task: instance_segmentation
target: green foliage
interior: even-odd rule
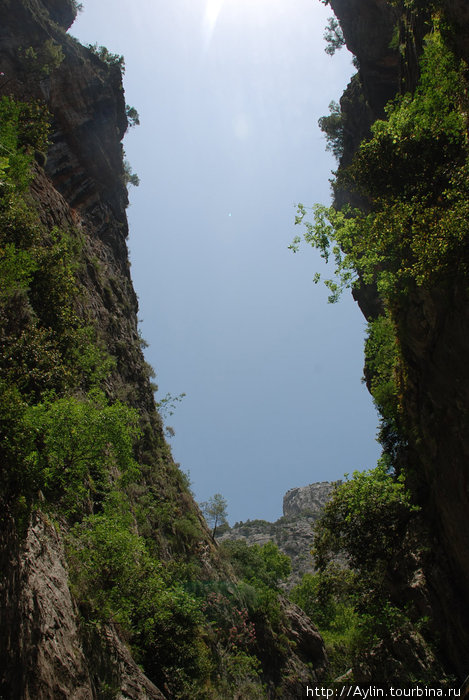
[[[401,544],[401,540],[409,520],[416,507],[411,504],[409,494],[404,485],[402,476],[397,478],[388,473],[385,463],[382,459],[375,469],[363,472],[354,472],[353,478],[337,486],[321,517],[315,525],[314,554],[319,569],[324,569],[336,553],[345,552],[352,568],[364,572],[376,572],[382,562],[387,562],[393,559]]]
[[[135,107],[130,106],[126,104],[126,114],[128,122],[130,128],[140,125],[140,122],[139,115]]]
[[[123,164],[123,178],[125,186],[130,184],[136,187],[138,187],[140,183],[140,180],[137,174],[132,171],[132,167],[127,159],[124,159]]]
[[[303,237],[306,242],[316,248],[326,263],[333,257],[335,265],[335,279],[329,279],[324,282],[330,293],[328,299],[330,303],[335,303],[339,298],[344,288],[348,287],[357,282],[358,273],[352,262],[360,263],[361,257],[354,255],[354,250],[351,246],[351,242],[357,234],[357,229],[367,217],[358,210],[352,210],[348,207],[341,210],[317,204],[313,206],[313,223],[304,220],[308,210],[300,203],[297,208],[296,225],[304,224],[305,230]],[[290,247],[296,253],[301,241],[300,237],[296,237]],[[314,282],[318,283],[321,279],[319,273],[315,273]],[[365,281],[369,278],[364,274]],[[344,254],[344,250],[349,252]]]
[[[338,20],[333,16],[328,18],[328,22],[324,34],[324,38],[327,44],[325,51],[328,55],[334,55],[336,51],[341,49],[345,45],[345,41],[341,27]]]
[[[466,88],[463,70],[444,43],[436,29],[433,34],[428,36],[421,62],[421,78],[414,95],[405,94],[388,106],[388,119],[375,121],[372,138],[361,146],[351,165],[340,174],[336,186],[354,190],[371,201],[367,212],[347,207],[339,211],[334,207],[315,206],[313,223],[305,222],[306,209],[300,204],[296,224],[306,224],[305,241],[317,248],[327,261],[331,255],[335,262],[335,277],[325,281],[331,292],[330,301],[336,301],[342,290],[360,280],[367,284],[375,283],[382,297],[392,301],[415,285],[429,284],[438,277],[453,274],[456,268],[466,273],[464,250],[467,245],[468,196],[468,152],[466,128]],[[300,240],[298,236],[291,247],[296,250]]]
[[[399,359],[395,327],[389,315],[382,315],[369,323],[367,337],[365,344],[365,369],[370,391],[377,407],[384,418],[390,421],[397,421],[399,412],[398,401],[398,392],[396,380],[396,376]]]
[[[271,542],[261,545],[248,545],[245,540],[227,540],[220,545],[220,553],[229,561],[238,577],[252,588],[255,593],[249,608],[254,621],[258,622],[267,621],[275,630],[279,630],[282,620],[282,613],[278,599],[279,583],[291,574],[291,562],[289,557],[281,552],[275,544]]]
[[[304,574],[300,582],[291,590],[290,595],[291,600],[301,607],[318,626],[322,630],[326,630],[337,624],[338,608],[342,609],[344,605],[349,606],[353,603],[350,593],[356,584],[356,574],[352,570],[332,562],[324,569],[314,574]]]
[[[391,591],[388,587],[388,573],[403,556],[403,541],[410,522],[417,510],[412,504],[402,480],[389,473],[383,459],[376,469],[365,472],[355,472],[353,478],[335,487],[332,497],[315,526],[313,554],[318,571],[313,575],[305,575],[300,583],[291,592],[291,597],[316,623],[325,641],[331,664],[331,678],[341,675],[361,661],[379,641],[399,636],[404,628],[410,629],[409,619],[391,603]]]
[[[24,49],[20,49],[20,57],[23,65],[23,69],[27,75],[36,75],[40,77],[46,77],[59,67],[64,59],[62,47],[52,39],[48,39],[42,44],[36,47],[31,46]]]
[[[206,672],[205,654],[200,632],[202,617],[198,604],[178,583],[171,580],[161,563],[149,555],[144,539],[133,531],[131,514],[125,502],[113,499],[105,506],[102,514],[89,516],[72,528],[68,542],[68,554],[73,591],[88,619],[116,622],[129,636],[134,655],[144,665],[145,671],[157,685],[166,685],[175,697],[182,697],[190,688],[193,680],[200,680]]]
[[[377,120],[372,127],[373,138],[362,145],[348,176],[350,181],[373,198],[388,197],[406,200],[416,197],[433,200],[435,193],[439,195],[448,184],[448,164],[458,164],[467,154],[466,117],[465,113],[466,99],[465,92],[464,69],[445,45],[439,32],[435,31],[427,40],[420,64],[421,72],[420,80],[414,95],[406,93],[387,105],[387,120]],[[379,159],[387,156],[385,170],[380,166]],[[419,163],[413,162],[418,151]],[[430,180],[423,183],[423,175]]]
[[[317,626],[324,640],[330,664],[329,673],[331,678],[335,678],[350,668],[363,635],[361,628],[362,619],[356,609],[358,581],[356,573],[350,569],[331,563],[325,569],[313,574],[304,574],[299,584],[293,588],[290,594],[290,598],[305,611]]]
[[[193,580],[185,586],[198,598],[209,634],[209,643],[212,649],[214,662],[211,675],[214,682],[214,697],[233,697],[237,693],[243,693],[242,697],[265,698],[265,693],[261,680],[262,668],[256,653],[259,643],[257,638],[255,617],[259,606],[259,597],[253,587],[242,582],[236,584],[232,582],[218,581],[205,582]],[[264,618],[261,624],[265,624]]]
[[[0,145],[2,152],[0,194],[0,376],[3,435],[2,446],[2,497],[12,504],[22,502],[27,510],[37,500],[39,492],[64,513],[74,517],[95,507],[103,497],[114,472],[130,473],[133,464],[132,445],[138,434],[136,414],[118,403],[110,406],[96,390],[109,374],[115,363],[97,343],[95,330],[79,318],[75,306],[78,295],[77,275],[80,265],[83,243],[75,231],[48,230],[41,222],[27,194],[34,150],[47,148],[49,128],[47,111],[38,103],[25,104],[3,97],[0,101]],[[88,396],[71,397],[70,392],[78,388],[95,391]]]
[[[329,105],[330,115],[321,117],[318,121],[318,125],[325,135],[327,144],[326,149],[332,152],[337,159],[340,159],[343,154],[344,148],[344,135],[343,116],[340,105],[336,101],[331,101]]]
[[[4,301],[16,294],[21,294],[27,291],[32,277],[33,272],[37,269],[37,264],[30,252],[23,250],[17,250],[13,243],[6,243],[0,251],[0,300]]]
[[[156,406],[161,417],[164,419],[169,416],[173,415],[176,408],[177,403],[180,403],[186,395],[184,392],[176,396],[174,396],[168,393],[163,398],[156,402]]]
[[[77,277],[82,255],[83,241],[75,231],[47,230],[28,198],[26,191],[31,178],[31,164],[34,151],[47,149],[49,128],[47,111],[38,103],[23,104],[4,97],[0,101],[0,150],[5,154],[1,159],[0,212],[0,313],[2,348],[0,355],[0,375],[4,380],[16,386],[24,396],[33,401],[52,391],[60,394],[79,385],[86,390],[99,385],[109,373],[114,363],[97,342],[95,330],[78,317],[74,304],[79,297]]]
[[[266,688],[261,682],[261,676],[262,670],[260,660],[255,656],[242,651],[236,651],[229,654],[224,658],[223,669],[223,675],[216,688],[217,696],[225,698],[232,697],[236,697],[232,694],[236,693],[238,697],[247,698],[251,700],[264,700],[266,696]]]
[[[88,47],[89,50],[108,66],[113,67],[118,66],[122,74],[126,73],[125,72],[125,61],[122,55],[112,53],[104,46],[100,46],[99,47],[97,43],[93,44],[89,44]]]
[[[30,407],[25,416],[25,428],[34,434],[35,444],[40,448],[28,457],[41,475],[41,486],[47,496],[48,502],[57,504],[68,517],[75,518],[99,508],[112,483],[112,477],[134,478],[138,473],[137,466],[133,458],[133,445],[139,434],[137,411],[119,402],[108,405],[103,395],[95,391],[85,398],[66,397]]]
[[[15,385],[9,385],[0,379],[0,492],[4,508],[6,503],[15,518],[19,531],[23,531],[29,515],[29,505],[32,498],[31,491],[38,485],[34,478],[31,467],[27,460],[34,447],[32,433],[25,428],[25,416],[28,406]]]
[[[227,502],[220,493],[216,493],[208,501],[200,503],[200,507],[207,521],[212,528],[212,538],[214,538],[219,525],[225,524],[227,520]]]
[[[115,363],[97,344],[95,331],[79,318],[73,306],[78,295],[76,277],[80,246],[79,238],[56,230],[47,233],[22,200],[14,193],[8,193],[0,202],[0,266],[3,276],[0,286],[0,318],[2,322],[3,351],[0,355],[0,375],[19,386],[22,392],[39,399],[44,392],[53,391],[62,392],[80,383],[87,390],[102,381]]]
[[[24,191],[29,184],[31,177],[32,154],[34,150],[41,151],[47,150],[49,133],[49,114],[46,108],[37,102],[25,103],[17,102],[6,96],[0,98],[0,187],[4,197],[14,189],[18,191]]]
[[[280,582],[289,576],[291,572],[291,561],[289,557],[281,552],[273,542],[268,542],[263,545],[248,545],[245,540],[226,540],[220,546],[220,551],[231,563],[237,576],[257,588],[266,587],[277,590]]]

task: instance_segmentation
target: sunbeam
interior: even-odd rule
[[[217,22],[225,0],[206,0],[206,5],[203,26],[204,30],[205,46],[207,51],[209,47],[216,27]]]

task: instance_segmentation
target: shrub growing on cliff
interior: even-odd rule
[[[142,663],[146,673],[157,685],[169,687],[174,697],[191,696],[192,682],[201,680],[208,670],[205,647],[200,634],[202,616],[197,601],[183,590],[182,586],[173,580],[161,563],[150,555],[144,540],[134,531],[132,514],[126,501],[117,493],[110,496],[101,514],[88,517],[72,528],[68,540],[68,555],[73,591],[88,620],[116,623],[128,634],[135,658]]]
[[[25,77],[34,76],[41,78],[47,77],[60,66],[64,58],[62,47],[52,39],[48,39],[43,44],[34,47],[30,46],[19,51]]]
[[[111,67],[115,66],[119,67],[122,74],[126,73],[125,72],[125,61],[124,56],[110,52],[105,46],[100,46],[99,47],[97,43],[93,44],[89,44],[88,49],[107,65]]]
[[[126,104],[125,109],[129,127],[130,128],[140,125],[140,120],[139,115],[135,107]]]
[[[335,157],[339,160],[343,154],[344,146],[344,134],[343,117],[340,106],[337,102],[331,101],[329,105],[329,115],[321,117],[318,121],[318,125],[325,135],[327,144],[326,149],[332,152]]]
[[[406,292],[415,284],[428,284],[439,276],[454,274],[455,269],[466,271],[464,250],[467,244],[469,208],[467,195],[469,187],[466,123],[467,102],[464,69],[446,46],[436,28],[433,34],[428,36],[421,62],[421,78],[414,95],[404,94],[387,107],[387,119],[375,121],[372,138],[360,147],[351,165],[338,176],[338,185],[356,191],[371,202],[367,212],[345,206],[340,212],[334,207],[315,206],[313,223],[305,221],[306,209],[300,204],[296,223],[306,225],[304,239],[319,250],[327,262],[331,256],[335,262],[335,278],[325,281],[331,292],[331,301],[335,301],[344,287],[349,286],[359,279],[366,283],[375,283],[382,297],[391,300]],[[295,250],[299,242],[299,236],[292,246]]]
[[[49,114],[45,106],[38,102],[32,102],[28,103],[16,101],[9,97],[3,95],[0,100],[0,186],[3,190],[2,194],[4,198],[14,191],[24,192],[32,177],[32,156],[35,151],[47,151],[48,141],[50,129]]]
[[[335,554],[345,552],[352,568],[363,572],[374,573],[381,563],[390,561],[400,547],[403,534],[414,509],[401,477],[397,478],[388,472],[385,462],[383,459],[375,469],[364,472],[354,472],[353,478],[336,487],[333,494],[315,528],[314,545],[313,553],[319,569],[325,569]]]
[[[325,51],[328,55],[333,55],[345,45],[345,41],[341,27],[338,20],[333,16],[328,18],[328,20],[324,34],[324,38],[327,44]]]
[[[136,187],[138,187],[140,183],[140,180],[137,174],[132,171],[132,167],[127,159],[124,159],[123,164],[123,178],[125,186],[130,184]]]
[[[28,431],[34,433],[37,449],[29,457],[41,479],[41,486],[49,502],[57,504],[64,513],[72,519],[101,507],[102,503],[114,480],[121,476],[128,479],[138,474],[137,466],[133,458],[133,444],[139,434],[137,411],[119,402],[109,405],[102,394],[92,392],[87,398],[68,397],[33,406],[26,412],[25,421]]]

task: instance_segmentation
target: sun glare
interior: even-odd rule
[[[204,20],[204,26],[205,30],[210,38],[213,33],[215,29],[218,18],[225,0],[206,0],[206,4]]]

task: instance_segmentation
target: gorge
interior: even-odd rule
[[[365,352],[365,381],[381,414],[382,459],[376,469],[354,474],[333,490],[320,516],[314,515],[316,574],[307,571],[287,597],[281,590],[290,562],[276,547],[216,544],[194,500],[187,477],[173,461],[153,395],[152,370],[144,359],[128,256],[127,187],[132,176],[120,143],[133,118],[122,85],[123,58],[99,46],[85,47],[67,33],[79,9],[75,0],[0,0],[3,21],[0,27],[0,391],[1,578],[0,696],[10,699],[86,698],[303,698],[306,687],[324,687],[340,677],[357,684],[431,684],[460,688],[469,673],[468,413],[467,248],[469,162],[467,84],[469,16],[464,0],[329,0],[340,25],[339,44],[345,42],[356,58],[357,70],[340,101],[340,109],[322,119],[322,128],[339,158],[332,207],[300,208],[297,220],[301,238],[335,261],[336,275],[328,284],[332,297],[350,286],[369,326]]]

